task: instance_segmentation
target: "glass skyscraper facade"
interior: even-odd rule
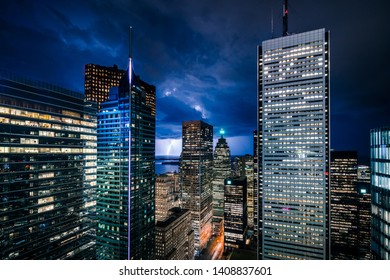
[[[373,259],[390,259],[390,127],[382,127],[384,128],[372,129],[370,133],[371,174],[371,189],[372,211],[372,223],[371,221],[372,231],[371,241],[372,255]]]
[[[155,98],[155,87],[144,82],[131,70],[131,62],[128,70],[121,80],[118,89],[111,90],[109,100],[102,103],[98,116],[98,128],[97,191],[98,195],[97,204],[97,217],[98,221],[97,234],[97,259],[154,259],[155,191],[155,118],[156,107]]]
[[[223,138],[223,133],[221,133],[221,137],[219,138],[214,151],[213,168],[213,179],[212,183],[213,187],[213,234],[217,235],[223,232],[224,206],[224,180],[229,177],[231,172],[231,168],[230,149],[227,142],[225,138]]]
[[[358,212],[357,165],[358,157],[357,152],[351,151],[332,151],[331,154],[331,259],[342,260],[351,260],[358,259],[359,244],[358,237]]]
[[[262,193],[262,259],[330,259],[329,230],[330,224],[329,152],[329,32],[320,29],[265,41],[258,48],[258,150],[259,170],[258,193]]]
[[[96,184],[96,103],[86,102],[82,94],[41,82],[33,81],[12,74],[1,72],[0,77],[0,259],[93,259],[95,255],[95,216],[96,198],[95,194]]]
[[[212,173],[213,151],[213,126],[201,121],[189,121],[183,122],[182,129],[182,150],[180,166],[180,170],[182,189],[182,207],[191,211],[192,228],[194,231],[194,236],[195,256],[198,256],[209,240],[212,233],[212,217],[213,213],[212,202]]]

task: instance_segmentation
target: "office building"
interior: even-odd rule
[[[261,171],[262,155],[258,155],[258,150],[260,144],[258,140],[258,130],[254,130],[253,135],[253,165],[254,183],[253,181],[254,187],[254,212],[253,216],[254,224],[254,241],[256,242],[257,254],[257,259],[262,260],[262,217],[262,189],[259,184],[261,176]],[[258,125],[261,130],[261,124],[259,121]],[[261,107],[258,108],[261,110]],[[261,113],[259,110],[259,114]]]
[[[225,184],[224,188],[225,192],[224,217],[224,251],[231,251],[235,249],[242,249],[245,245],[247,225],[247,205],[246,201],[247,197],[247,181],[246,177],[230,177],[225,179]]]
[[[192,229],[191,215],[189,209],[171,208],[168,218],[163,221],[158,221],[156,225],[156,260],[192,260],[194,257],[194,232]]]
[[[338,260],[351,260],[358,259],[359,242],[358,241],[358,212],[357,165],[357,152],[351,151],[332,151],[331,154],[331,259]]]
[[[95,254],[95,222],[94,215],[96,204],[95,190],[96,186],[96,103],[86,102],[82,94],[41,82],[34,81],[1,71],[0,79],[0,259],[93,259]]]
[[[213,166],[213,179],[212,183],[213,187],[213,218],[212,222],[213,228],[213,234],[216,235],[223,234],[224,205],[224,180],[230,176],[231,170],[230,153],[230,149],[226,140],[223,136],[224,136],[224,132],[222,129],[220,132],[221,137],[219,138],[214,151]]]
[[[156,91],[154,86],[143,81],[137,76],[132,68],[132,59],[130,54],[128,70],[121,80],[117,90],[111,90],[109,99],[101,104],[101,108],[98,114],[98,129],[97,190],[98,194],[97,207],[97,217],[98,221],[97,234],[97,259],[154,259],[155,221],[155,105]]]
[[[179,173],[166,173],[156,177],[155,200],[155,217],[156,221],[162,221],[166,220],[169,216],[169,210],[176,207],[180,207],[180,196],[179,177]]]
[[[371,241],[372,255],[373,259],[382,259],[386,260],[390,259],[390,127],[381,127],[383,128],[372,129],[370,133],[370,146],[371,168],[371,176],[372,222],[371,221],[372,231]]]
[[[182,128],[182,150],[180,166],[180,171],[182,187],[182,207],[191,211],[192,228],[194,232],[195,256],[198,256],[202,250],[206,245],[212,234],[212,224],[211,226],[213,212],[212,209],[212,172],[213,150],[213,127],[202,121],[188,121],[183,123]]]
[[[367,176],[362,177],[364,178],[360,178],[358,173],[358,188],[357,192],[358,198],[358,229],[357,233],[358,247],[358,260],[368,260],[372,259],[371,254],[371,196],[370,179],[367,183]],[[369,179],[369,168],[365,174],[367,174]],[[360,169],[359,165],[358,170]]]
[[[84,80],[84,84],[85,96],[87,100],[95,101],[98,103],[98,107],[100,107],[100,104],[108,99],[110,89],[113,87],[119,86],[119,82],[121,78],[122,78],[126,71],[119,69],[117,65],[115,65],[112,67],[102,66],[94,64],[86,64],[85,67]]]
[[[329,151],[329,32],[321,29],[264,41],[258,48],[258,160],[259,169],[258,194],[262,193],[262,227],[262,259],[330,259],[330,242],[329,231],[330,223]]]

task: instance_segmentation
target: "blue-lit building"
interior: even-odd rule
[[[97,204],[97,259],[154,259],[155,221],[155,113],[155,86],[148,84],[135,75],[132,69],[130,57],[128,70],[121,80],[118,88],[112,88],[108,101],[102,103],[98,115],[98,152],[97,191],[98,195]]]
[[[384,127],[382,128],[372,129],[370,133],[371,174],[371,198],[372,202],[371,241],[372,255],[373,259],[390,259],[390,127]]]
[[[95,245],[96,169],[96,103],[84,101],[83,94],[38,81],[34,81],[8,73],[0,72],[0,259],[95,259]]]

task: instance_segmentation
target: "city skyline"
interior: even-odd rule
[[[55,5],[45,1],[5,1],[0,16],[1,25],[0,34],[2,40],[0,64],[11,71],[26,76],[83,92],[84,64],[93,63],[108,66],[115,64],[120,68],[126,68],[123,60],[128,50],[127,30],[129,25],[134,26],[134,56],[138,58],[134,66],[142,78],[155,84],[157,89],[156,154],[180,153],[181,122],[187,120],[202,119],[214,126],[216,130],[224,127],[233,154],[252,154],[252,134],[256,126],[256,46],[264,40],[281,36],[281,20],[282,1],[267,1],[258,2],[250,1],[244,4],[231,1],[213,1],[212,5],[207,1],[187,2],[168,6],[150,1],[121,3],[113,2],[80,1],[73,3],[57,1]],[[338,150],[357,150],[367,163],[369,152],[369,129],[387,125],[389,118],[386,113],[389,97],[385,95],[386,65],[389,55],[386,51],[386,37],[376,36],[385,33],[387,3],[374,2],[367,7],[360,3],[351,5],[346,1],[337,1],[337,9],[334,1],[298,1],[289,2],[289,29],[291,33],[299,33],[321,27],[331,30],[332,54],[331,58],[332,76],[330,84],[332,94],[331,103],[331,148]],[[378,58],[373,58],[369,50],[373,45]],[[271,14],[273,14],[274,33],[271,32]],[[225,108],[229,108],[230,114],[226,114]]]

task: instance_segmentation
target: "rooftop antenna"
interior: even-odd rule
[[[283,11],[283,34],[281,35],[286,36],[288,35],[288,0],[284,0]]]
[[[274,37],[274,21],[273,8],[271,8],[271,30],[272,40]]]
[[[132,26],[130,26],[129,29],[129,58],[132,58]]]

